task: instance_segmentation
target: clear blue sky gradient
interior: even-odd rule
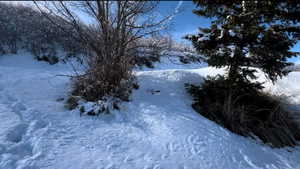
[[[161,14],[164,15],[171,14],[169,13],[174,12],[174,9],[180,4],[180,12],[174,17],[169,31],[172,36],[174,40],[186,43],[188,43],[187,41],[181,38],[183,36],[187,34],[191,34],[196,33],[198,28],[201,27],[208,27],[210,24],[210,20],[205,18],[200,17],[192,13],[192,10],[196,8],[192,1],[161,1],[158,9]],[[292,50],[295,51],[300,52],[300,43],[298,43],[298,44],[294,46]],[[291,62],[300,61],[300,55],[299,57],[290,59]]]
[[[180,4],[180,12],[173,19],[172,23],[170,27],[169,32],[172,36],[174,40],[185,43],[190,43],[186,40],[182,39],[182,37],[188,34],[193,34],[197,32],[199,27],[208,27],[210,24],[210,20],[202,17],[200,17],[192,13],[192,10],[196,8],[192,1],[170,1],[164,0],[166,1],[160,1],[160,3],[158,7],[158,12],[163,15],[167,15],[175,11],[176,7]],[[8,3],[19,3],[33,5],[33,3],[29,1],[28,2],[24,1],[11,1]],[[300,52],[300,43],[299,43],[293,47],[292,51],[295,51]],[[86,22],[90,21],[88,17],[82,14],[80,14],[81,18]],[[290,61],[296,61],[300,62],[300,55],[299,57],[290,59]]]

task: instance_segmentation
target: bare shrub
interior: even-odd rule
[[[129,93],[132,88],[131,84],[132,86],[134,79],[131,69],[133,64],[128,61],[128,58],[123,57],[116,62],[106,63],[102,61],[97,61],[89,60],[89,64],[90,68],[82,75],[75,76],[73,80],[73,90],[72,95],[82,96],[82,98],[88,101],[96,101],[105,96],[113,96],[125,101],[129,99]],[[97,57],[89,57],[91,59],[93,59]]]
[[[131,90],[136,84],[132,73],[132,69],[135,64],[135,60],[140,54],[137,49],[139,46],[138,40],[142,38],[150,36],[157,33],[163,29],[165,29],[173,15],[159,18],[152,13],[158,4],[158,2],[152,1],[79,1],[73,2],[60,1],[56,2],[35,2],[38,8],[44,13],[50,13],[62,18],[68,24],[75,29],[79,36],[79,41],[87,46],[88,53],[84,59],[85,61],[86,70],[77,74],[73,79],[73,88],[72,95],[80,96],[87,101],[98,101],[110,96],[127,101],[129,97]],[[81,12],[88,16],[91,20],[93,24],[82,26],[82,20],[75,12]],[[42,4],[44,8],[40,8]]]
[[[17,53],[19,49],[23,49],[29,51],[34,55],[37,60],[48,61],[51,65],[59,61],[59,59],[64,59],[68,57],[73,57],[81,54],[85,52],[84,47],[80,43],[73,39],[78,38],[78,34],[76,34],[75,29],[71,27],[63,21],[63,19],[51,14],[42,13],[30,6],[26,6],[21,4],[9,4],[1,2],[0,3],[0,54],[11,53]],[[64,57],[61,52],[58,50],[62,49],[66,54]],[[53,24],[48,18],[58,24]],[[63,27],[65,31],[58,28]]]
[[[136,45],[135,52],[137,54],[134,59],[135,64],[138,66],[145,66],[150,68],[154,68],[153,62],[158,62],[160,61],[160,57],[164,55],[166,50],[169,50],[168,45],[168,39],[164,36],[156,35],[154,36],[140,39],[136,42],[139,43]]]

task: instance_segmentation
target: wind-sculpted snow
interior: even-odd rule
[[[140,85],[139,89],[133,92],[132,101],[121,105],[121,110],[95,117],[87,116],[80,116],[79,110],[69,111],[64,109],[63,102],[58,99],[67,96],[69,78],[55,75],[69,73],[68,69],[61,66],[52,66],[48,65],[38,66],[13,66],[13,60],[9,66],[3,64],[0,57],[0,169],[198,169],[202,168],[207,169],[259,168],[268,169],[300,169],[300,147],[279,149],[273,149],[256,141],[236,135],[197,114],[191,107],[191,98],[184,89],[184,83],[200,83],[204,76],[220,73],[223,71],[211,68],[191,69],[180,69],[137,71],[136,74]],[[288,91],[294,94],[295,104],[300,104],[299,96],[300,92],[299,85],[300,73],[293,73],[280,81],[273,87],[268,85],[269,89]]]

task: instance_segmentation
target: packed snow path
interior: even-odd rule
[[[233,134],[199,115],[190,108],[191,99],[185,91],[183,83],[199,83],[202,76],[219,73],[214,69],[208,68],[194,69],[166,70],[140,71],[136,72],[141,88],[133,92],[132,101],[122,104],[121,111],[115,111],[110,114],[97,117],[80,116],[78,110],[68,111],[63,106],[63,101],[58,101],[67,95],[69,78],[55,75],[70,73],[65,65],[50,66],[44,63],[12,57],[0,59],[0,169],[201,169],[265,168],[270,169],[300,169],[300,148],[272,149],[255,141]],[[295,103],[300,103],[299,97],[300,89],[299,85],[300,73],[292,73],[290,76],[279,82],[277,86],[272,88],[278,91],[283,90],[293,94]]]

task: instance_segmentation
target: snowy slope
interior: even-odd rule
[[[300,60],[299,60],[295,62],[294,61],[294,65],[288,67],[289,70],[299,72],[300,70]]]
[[[174,69],[195,69],[207,66],[207,64],[203,62],[199,63],[199,62],[187,64],[182,64],[184,63],[180,62],[178,57],[170,57],[164,56],[160,58],[160,62],[154,62],[154,64],[155,70],[159,70]],[[143,67],[142,70],[146,70],[151,71],[154,69],[150,68]]]
[[[300,60],[296,62],[295,65],[295,69],[296,71],[300,71]]]
[[[78,110],[70,111],[65,110],[62,102],[57,100],[62,97],[66,96],[69,82],[69,78],[55,75],[70,73],[70,68],[63,64],[51,66],[44,63],[33,61],[30,55],[24,54],[18,56],[12,55],[0,56],[0,169],[198,169],[202,168],[207,169],[259,168],[274,169],[285,168],[300,169],[300,147],[281,149],[272,149],[255,141],[233,134],[199,115],[190,108],[191,99],[185,91],[183,83],[200,83],[203,76],[221,73],[223,71],[205,67],[196,69],[173,66],[169,63],[165,65],[160,65],[160,70],[149,70],[136,72],[141,88],[133,92],[132,101],[122,104],[121,111],[116,111],[108,115],[102,115],[98,117],[80,116]],[[281,80],[274,86],[268,86],[271,91],[287,91],[294,94],[296,103],[300,105],[300,92],[299,87],[300,73],[296,72]]]

